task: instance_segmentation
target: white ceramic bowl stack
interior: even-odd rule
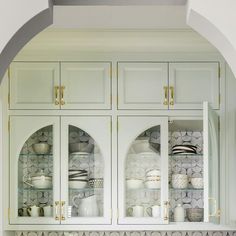
[[[78,189],[82,189],[86,187],[88,183],[88,172],[85,170],[69,170],[69,188]]]
[[[153,170],[148,170],[146,173],[146,179],[144,183],[145,187],[149,189],[157,189],[161,188],[161,173],[159,169],[151,169]]]
[[[139,189],[143,188],[143,180],[141,179],[137,179],[133,178],[131,179],[127,179],[126,182],[127,189]]]

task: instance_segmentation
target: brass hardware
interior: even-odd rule
[[[10,67],[8,69],[8,79],[10,79],[11,78]]]
[[[10,132],[10,116],[8,119],[8,132]]]
[[[163,105],[168,105],[168,86],[164,86],[163,89],[164,87],[164,98],[165,96],[164,100]]]
[[[170,103],[168,104],[173,105],[174,105],[174,87],[172,86],[170,86],[170,96],[171,94]]]
[[[10,223],[10,208],[8,208],[8,223]]]
[[[61,220],[65,220],[65,201],[61,201]]]
[[[164,221],[167,221],[169,219],[168,212],[169,202],[168,201],[164,201]]]
[[[55,220],[60,220],[59,213],[58,208],[59,210],[59,204],[60,202],[59,201],[55,201]]]
[[[61,86],[60,89],[60,103],[61,105],[65,105],[64,94],[65,86]]]
[[[55,86],[54,88],[55,98],[55,105],[59,105],[60,104],[58,95],[59,93],[59,86]]]
[[[209,202],[209,206],[210,205],[210,201],[213,201],[214,205],[214,210],[212,214],[211,215],[209,211],[209,217],[216,217],[217,215],[217,202],[215,198],[208,198]]]

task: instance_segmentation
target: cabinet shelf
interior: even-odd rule
[[[30,191],[40,192],[53,191],[53,188],[38,189],[36,188],[18,188],[18,190],[19,192]]]
[[[46,156],[51,157],[54,155],[52,154],[38,154],[34,153],[30,153],[28,154],[20,154],[19,156],[23,157],[26,156],[32,157],[37,156]]]
[[[204,190],[202,187],[201,189],[199,188],[200,189],[194,188],[185,188],[181,189],[180,187],[180,189],[174,188],[170,188],[170,191],[174,191],[172,192],[177,191],[192,191],[190,192],[199,191],[204,191]]]
[[[103,188],[80,188],[82,189],[74,188],[69,188],[69,191],[86,192],[87,191],[99,191],[97,192],[103,191]]]
[[[149,188],[141,188],[137,189],[127,189],[127,191],[161,191],[161,188],[151,188],[153,189]]]

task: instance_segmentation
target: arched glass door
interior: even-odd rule
[[[62,164],[62,178],[61,185],[63,190],[62,195],[62,224],[87,224],[110,223],[111,196],[110,191],[110,164],[111,154],[109,125],[110,121],[110,117],[69,117],[71,118],[62,117],[62,154],[61,158]]]
[[[168,155],[168,122],[167,118],[146,117],[119,117],[118,146],[119,174],[119,212],[121,216],[119,219],[119,223],[124,224],[137,224],[142,223],[145,217],[145,223],[150,224],[161,224],[168,223]]]
[[[50,117],[51,118],[41,117],[11,117],[11,151],[10,155],[11,175],[10,174],[11,182],[11,201],[10,203],[13,215],[11,219],[11,223],[16,224],[36,224],[41,223],[54,224],[59,223],[59,171],[58,167],[59,161],[58,149],[59,131],[59,119]]]

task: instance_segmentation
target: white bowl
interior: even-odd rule
[[[86,187],[87,185],[87,181],[69,181],[69,188],[78,189],[82,189]]]
[[[151,189],[160,189],[161,187],[161,181],[159,180],[146,180],[148,181],[144,181],[146,182],[144,183],[146,188]]]
[[[146,180],[155,181],[153,180],[159,181],[160,180],[160,176],[158,175],[159,176],[152,175],[150,176],[146,176]]]
[[[38,189],[42,189],[51,188],[52,186],[52,178],[50,177],[41,176],[37,177],[32,177],[32,182],[31,180],[33,187],[34,187]]]
[[[158,169],[153,169],[149,170],[146,172],[146,176],[160,176],[161,175],[161,171]]]
[[[188,187],[188,176],[184,174],[176,174],[172,175],[172,187],[176,189],[184,189]]]
[[[132,145],[132,149],[133,149],[135,153],[150,152],[157,152],[150,144],[148,140],[135,140]]]
[[[138,189],[143,188],[143,180],[139,179],[127,179],[126,182],[127,188],[130,189]]]
[[[51,147],[48,143],[44,142],[40,142],[42,143],[36,143],[32,145],[33,149],[36,154],[48,154],[50,151],[50,147]]]
[[[194,177],[192,178],[191,179],[191,183],[193,187],[194,188],[199,189],[203,188],[203,178],[201,177]]]

